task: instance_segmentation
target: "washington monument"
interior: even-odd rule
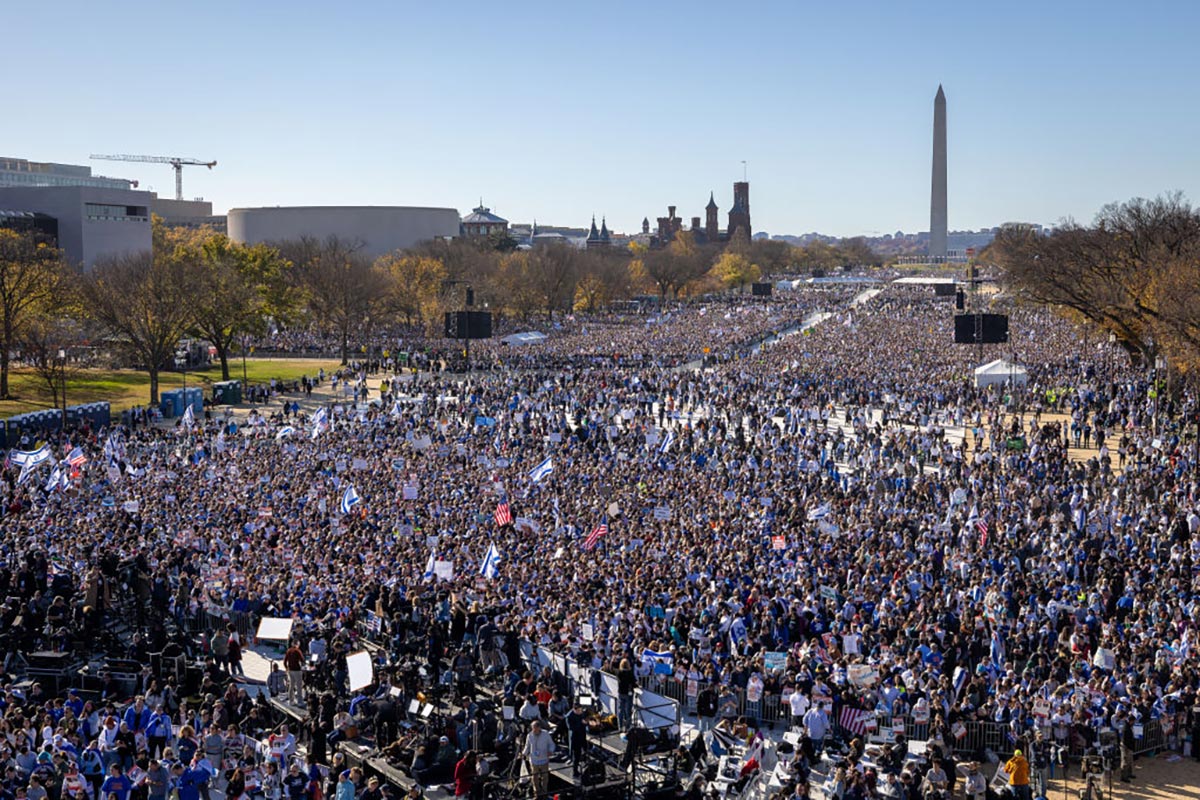
[[[934,106],[933,151],[930,234],[928,255],[932,258],[945,258],[947,254],[948,215],[947,210],[947,155],[946,132],[946,99],[941,85],[939,85]]]

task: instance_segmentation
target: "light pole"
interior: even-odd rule
[[[63,413],[64,412],[63,420],[64,428],[66,423],[67,403],[67,389],[65,369],[66,359],[66,349],[60,348],[56,356],[60,366],[60,378],[62,390]]]

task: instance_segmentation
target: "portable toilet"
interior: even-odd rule
[[[183,411],[183,401],[179,390],[169,390],[160,394],[160,409],[164,418],[174,418],[182,415]]]
[[[203,402],[203,389],[198,386],[190,386],[183,389],[183,408],[191,406],[194,414],[202,414],[204,409]]]
[[[91,408],[90,412],[92,421],[93,428],[97,430],[107,427],[111,424],[111,404],[107,401],[101,401],[89,404]]]

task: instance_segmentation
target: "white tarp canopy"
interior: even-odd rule
[[[544,334],[539,332],[532,331],[511,334],[502,338],[501,341],[505,344],[511,346],[517,345],[534,344],[542,342],[548,337]]]
[[[1014,385],[1025,385],[1028,380],[1028,373],[1025,368],[1003,359],[997,359],[975,368],[974,374],[976,388],[997,384],[1003,384],[1011,380]]]

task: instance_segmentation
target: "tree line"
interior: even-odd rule
[[[1048,236],[1018,228],[1002,230],[981,258],[994,261],[1002,269],[1004,282],[1023,299],[1056,307],[1073,319],[1089,322],[1112,334],[1130,354],[1152,365],[1159,356],[1166,357],[1172,368],[1193,376],[1200,367],[1200,210],[1191,206],[1178,192],[1150,200],[1139,198],[1103,207],[1091,225],[1080,225],[1069,219]]]
[[[190,337],[210,343],[227,381],[232,360],[272,326],[314,331],[336,339],[343,364],[350,358],[354,343],[369,341],[379,330],[405,325],[438,336],[445,312],[463,308],[465,285],[471,286],[478,304],[503,317],[527,321],[573,312],[597,312],[615,302],[649,294],[665,300],[724,291],[737,292],[765,276],[834,265],[864,254],[815,242],[811,248],[794,248],[784,242],[741,238],[724,245],[701,244],[686,230],[666,246],[581,250],[567,244],[552,244],[525,250],[498,246],[491,240],[456,239],[432,241],[372,259],[359,243],[334,237],[251,245],[238,244],[213,228],[173,228],[154,218],[152,251],[105,260],[86,273],[71,268],[49,241],[36,234],[0,229],[0,399],[9,399],[10,355],[19,351],[24,362],[40,371],[57,402],[60,379],[68,366],[57,354],[86,341],[100,341],[149,374],[151,403],[158,400],[159,374],[172,366],[179,341]]]

